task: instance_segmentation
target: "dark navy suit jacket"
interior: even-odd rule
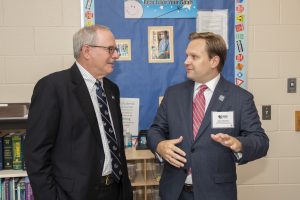
[[[205,113],[205,115],[197,136],[193,140],[192,117],[192,107],[194,86],[194,82],[190,80],[170,87],[166,91],[164,97],[153,123],[148,132],[148,143],[152,151],[155,152],[158,143],[163,140],[170,139],[174,139],[183,136],[183,141],[176,146],[185,151],[187,162],[183,168],[176,168],[166,162],[160,182],[160,194],[163,200],[174,200],[178,199],[187,176],[188,169],[192,167],[192,172],[194,195],[195,200],[237,200],[236,178],[236,164],[237,160],[235,154],[228,148],[212,140],[210,134],[225,133],[237,138],[243,145],[242,159],[237,162],[243,164],[262,157],[266,155],[269,145],[269,141],[267,136],[261,127],[261,123],[253,99],[253,95],[241,88],[227,81],[221,76]],[[234,128],[213,128],[211,121],[213,111],[222,112],[234,111]]]
[[[104,160],[104,152],[98,124],[92,101],[85,82],[75,63],[71,68],[63,71],[51,74],[41,79],[36,85],[32,97],[29,113],[27,135],[25,141],[25,157],[27,170],[32,186],[34,195],[36,200],[94,200],[99,192],[99,184],[101,179]],[[103,80],[109,106],[117,139],[121,152],[121,161],[124,174],[121,179],[122,185],[122,200],[128,200],[132,199],[132,191],[128,175],[123,141],[123,130],[119,90],[116,84],[105,78]]]

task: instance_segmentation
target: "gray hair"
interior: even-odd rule
[[[80,53],[83,46],[84,45],[88,44],[89,45],[94,45],[97,39],[96,34],[98,30],[110,30],[108,27],[100,25],[93,25],[91,26],[87,26],[82,28],[73,35],[73,51],[74,57],[76,60],[80,57]]]

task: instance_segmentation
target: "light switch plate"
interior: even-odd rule
[[[296,93],[297,79],[295,78],[288,78],[287,81],[287,92],[290,93]]]
[[[271,105],[263,105],[262,108],[262,120],[271,120]]]

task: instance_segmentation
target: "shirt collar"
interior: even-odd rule
[[[79,70],[82,75],[85,82],[87,86],[89,91],[90,91],[90,93],[95,86],[95,82],[96,84],[97,79],[92,76],[80,63],[76,61],[76,64]],[[99,79],[98,82],[99,80],[102,84],[103,86],[103,79]]]
[[[220,74],[219,73],[216,77],[209,81],[205,83],[203,83],[195,82],[194,87],[194,94],[198,89],[199,91],[200,86],[204,84],[208,87],[208,90],[209,88],[211,92],[214,92],[215,89],[218,82],[219,82],[220,78]]]

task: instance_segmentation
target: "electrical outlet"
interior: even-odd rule
[[[263,105],[262,108],[262,120],[271,120],[271,105]]]
[[[290,93],[296,93],[297,79],[295,78],[288,78],[287,81],[287,92]]]

